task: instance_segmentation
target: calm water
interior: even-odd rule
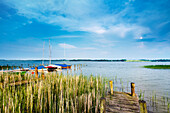
[[[74,64],[83,64],[87,65],[81,68],[84,75],[88,75],[89,76],[91,74],[96,75],[100,75],[106,77],[110,80],[115,80],[115,77],[117,77],[117,83],[115,82],[119,88],[121,86],[120,82],[122,79],[125,90],[126,91],[130,92],[130,88],[126,88],[129,87],[130,87],[130,82],[135,82],[136,87],[136,91],[138,94],[139,96],[140,90],[144,93],[144,97],[148,104],[151,102],[149,101],[152,96],[153,92],[161,100],[162,97],[163,99],[163,96],[168,97],[170,98],[170,70],[168,69],[150,69],[142,68],[142,66],[147,65],[170,65],[170,62],[84,62],[80,61],[82,62],[67,62],[65,63]],[[15,65],[20,66],[22,63],[24,67],[28,67],[28,63],[30,65],[36,64],[35,65],[41,64],[41,61],[0,61],[0,65],[7,65],[5,64],[11,65]],[[52,61],[53,64],[58,63],[62,63],[64,62]],[[149,107],[150,111],[154,111],[154,109],[150,108]],[[80,71],[76,71],[75,73],[80,73]],[[44,64],[48,64],[47,60]],[[157,102],[160,104],[161,104],[161,102]],[[116,89],[119,90],[121,89]],[[169,100],[166,101],[169,101],[170,99]]]

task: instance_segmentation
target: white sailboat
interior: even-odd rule
[[[50,39],[49,40],[49,65],[44,67],[49,69],[48,70],[49,72],[53,71],[57,71],[62,69],[62,67],[58,65],[52,65],[51,62],[51,52]]]
[[[66,64],[65,61],[64,62],[63,64],[55,64],[55,65],[63,67],[61,68],[63,69],[70,69],[71,67],[71,65],[70,64]],[[65,60],[66,60],[65,55],[65,45],[66,45],[64,41],[64,60]]]

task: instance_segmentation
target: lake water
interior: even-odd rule
[[[166,98],[170,98],[170,69],[150,69],[144,68],[141,66],[150,65],[170,65],[170,62],[85,62],[82,61],[78,62],[67,62],[65,63],[74,64],[83,64],[87,65],[81,68],[83,74],[88,76],[92,74],[95,75],[99,75],[105,77],[106,77],[110,80],[114,79],[115,83],[115,86],[119,87],[123,84],[119,82],[122,81],[126,91],[130,92],[130,82],[134,82],[136,87],[136,92],[139,96],[140,94],[140,89],[144,94],[144,98],[147,102],[147,104],[150,104],[150,100],[153,96],[154,93],[158,99],[158,106],[161,106],[161,98]],[[41,61],[0,61],[0,65],[13,65],[20,66],[22,63],[24,67],[28,67],[28,63],[30,66],[34,64],[38,65],[42,63]],[[157,108],[152,108],[152,102],[149,108],[147,108],[151,110],[149,111],[153,111]],[[64,63],[62,62],[56,61],[52,61],[52,64],[59,63]],[[76,73],[80,73],[80,70],[74,72],[74,70],[72,67],[72,72]],[[45,61],[45,64],[48,64],[48,61]],[[117,78],[117,82],[116,84],[115,78]],[[117,90],[122,90],[118,88]],[[156,112],[160,112],[159,110]],[[169,99],[168,102],[170,103]],[[160,111],[163,112],[165,111]]]

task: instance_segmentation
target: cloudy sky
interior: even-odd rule
[[[44,45],[45,58],[49,58],[49,40],[50,38],[51,45],[52,57],[53,59],[64,58],[64,47],[65,49],[65,58],[107,58],[111,59],[124,58],[130,59],[151,58],[170,58],[170,0],[0,0],[0,58],[5,59],[35,59],[42,58],[43,54],[43,43]]]

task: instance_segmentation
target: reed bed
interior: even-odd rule
[[[108,90],[108,85],[107,80],[99,76],[92,76],[92,75],[88,77],[81,74],[79,76],[75,75],[68,75],[70,74],[65,75],[56,73],[48,73],[45,75],[45,79],[41,78],[34,80],[33,81],[34,77],[30,74],[26,74],[22,77],[21,74],[0,74],[0,80],[2,83],[0,89],[0,112],[20,113],[27,112],[31,113],[34,112],[47,112],[56,113],[54,112],[62,113],[66,112],[77,113],[88,112],[86,113],[92,112],[96,113],[99,112],[100,102],[100,98],[106,94]],[[14,83],[17,81],[23,81],[21,80],[26,80],[30,82],[27,84],[13,85],[8,84],[12,82]]]

